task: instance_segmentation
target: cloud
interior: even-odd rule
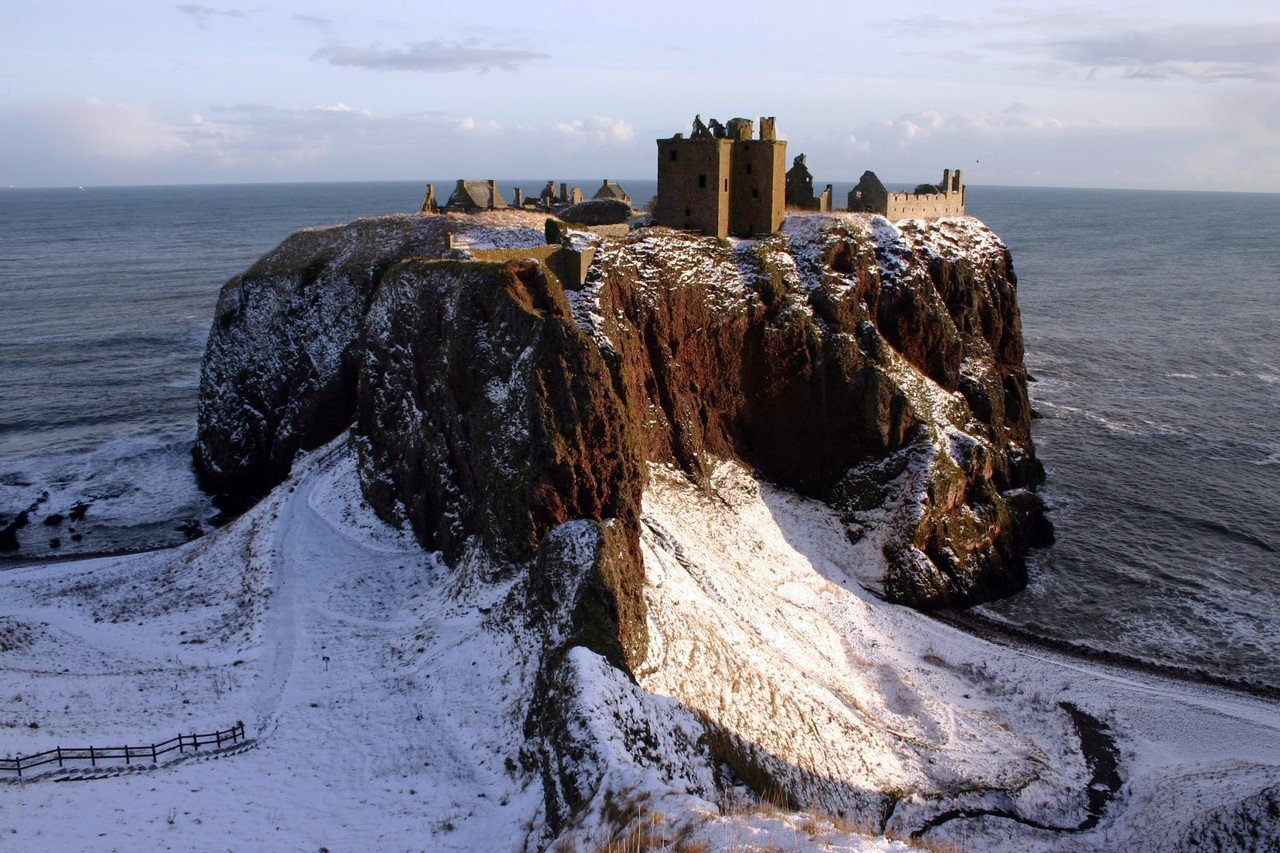
[[[634,128],[628,121],[602,116],[593,116],[588,119],[555,123],[552,129],[574,145],[617,145],[629,143],[635,138]]]
[[[494,70],[515,71],[522,63],[549,58],[549,54],[497,45],[485,45],[474,39],[461,42],[427,41],[411,44],[403,48],[355,47],[333,42],[317,50],[312,59],[322,60],[336,66],[363,68],[378,71],[401,71],[439,73],[472,69],[482,71]]]
[[[503,125],[488,117],[437,112],[386,114],[344,102],[326,102],[294,108],[251,103],[211,107],[197,114],[165,117],[141,105],[88,99],[45,103],[17,109],[0,107],[0,184],[42,186],[74,184],[187,183],[210,181],[306,180],[483,177],[501,170],[510,175],[552,173],[617,173],[620,162],[635,163],[636,174],[650,163],[648,146],[637,143],[632,125],[623,119],[599,116],[525,125]]]
[[[1113,71],[1126,77],[1158,80],[1178,78],[1207,82],[1226,80],[1265,82],[1280,80],[1280,24],[1250,23],[1246,24],[1183,25],[1074,36],[1043,41],[1043,45],[1053,57],[1066,64],[1087,69]]]
[[[220,9],[193,3],[185,3],[174,6],[177,11],[194,19],[202,26],[207,26],[215,18],[243,19],[248,17],[248,13],[238,9]]]
[[[930,50],[930,55],[967,63],[987,63],[1002,56],[1024,56],[1023,66],[1042,72],[1083,74],[1094,79],[1107,76],[1126,79],[1162,80],[1274,82],[1280,79],[1280,24],[1273,21],[1206,21],[1170,23],[1136,18],[1099,10],[1005,8],[986,18],[953,19],[924,14],[879,25],[903,36],[926,37],[953,35],[965,42],[964,50],[954,45],[948,50]]]
[[[331,31],[335,22],[332,19],[315,15],[299,13],[295,13],[290,18],[296,22],[304,24],[326,32]]]
[[[814,148],[810,161],[823,180],[850,180],[865,169],[874,169],[885,181],[910,182],[928,179],[946,167],[965,169],[970,183],[1056,186],[1268,190],[1280,190],[1280,105],[1272,111],[1242,108],[1256,101],[1247,90],[1236,90],[1223,99],[1217,121],[1159,125],[1141,123],[1073,120],[1042,113],[1018,103],[994,111],[946,114],[927,110],[871,121]]]

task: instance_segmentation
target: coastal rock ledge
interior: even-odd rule
[[[976,218],[899,222],[862,214],[791,214],[780,233],[759,241],[726,241],[646,226],[612,240],[574,231],[572,239],[599,244],[584,287],[570,291],[536,260],[471,260],[470,250],[543,246],[545,217],[511,211],[472,216],[386,216],[297,233],[222,288],[203,364],[195,461],[200,481],[210,491],[255,497],[284,479],[296,454],[319,446],[353,424],[365,495],[385,520],[410,524],[422,544],[455,562],[471,544],[506,563],[537,560],[546,537],[567,521],[588,520],[606,528],[614,550],[599,583],[598,650],[619,663],[637,659],[645,644],[640,499],[654,466],[669,466],[704,488],[718,464],[732,460],[781,486],[836,508],[861,560],[844,569],[877,595],[921,608],[961,606],[1013,593],[1026,583],[1024,555],[1053,536],[1034,489],[1044,478],[1030,438],[1031,419],[1012,259],[1006,245]]]

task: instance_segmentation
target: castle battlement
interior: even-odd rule
[[[965,189],[962,170],[945,169],[939,185],[920,185],[912,192],[888,192],[874,172],[865,171],[857,186],[848,195],[848,210],[878,213],[893,221],[910,218],[939,218],[965,215]]]

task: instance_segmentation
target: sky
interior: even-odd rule
[[[1260,0],[1081,6],[1041,3],[733,2],[553,2],[280,2],[0,2],[0,187],[481,178],[652,178],[657,170],[654,139],[687,130],[693,118],[774,115],[792,156],[804,152],[818,181],[854,180],[869,168],[890,182],[935,180],[944,167],[963,168],[970,184],[1260,191],[1280,192],[1280,7]]]

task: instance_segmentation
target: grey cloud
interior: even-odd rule
[[[1246,80],[1271,81],[1280,79],[1280,24],[1255,23],[1165,27],[1049,40],[1042,43],[1052,56],[1071,65],[1093,69],[1112,69],[1128,77],[1144,79]]]
[[[291,16],[294,21],[314,27],[321,30],[327,31],[331,29],[334,23],[332,19],[316,15],[296,13]]]
[[[494,69],[514,71],[525,62],[549,58],[549,54],[494,45],[484,45],[474,40],[462,42],[427,41],[412,44],[402,49],[373,47],[361,48],[335,43],[322,47],[313,54],[314,59],[326,61],[331,65],[362,68],[379,71],[403,71],[437,73],[471,69],[483,71]]]
[[[218,17],[236,19],[242,19],[248,16],[247,11],[236,9],[220,9],[193,3],[186,3],[175,6],[177,11],[194,19],[203,25],[207,24],[213,19]]]
[[[993,54],[1027,58],[1031,61],[1014,61],[1015,66],[1041,73],[1084,73],[1095,78],[1111,76],[1143,80],[1191,80],[1205,82],[1230,80],[1269,82],[1280,80],[1280,24],[1266,21],[1209,22],[1168,24],[1079,9],[999,9],[990,19],[948,18],[924,14],[879,25],[899,35],[933,38],[953,33],[969,43],[929,54],[959,62],[989,61]]]

